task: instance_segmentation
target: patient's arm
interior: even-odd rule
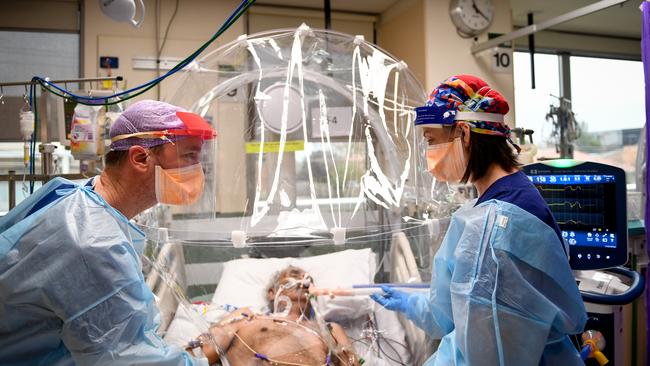
[[[254,317],[254,313],[249,308],[241,308],[231,313],[218,323],[210,327],[210,332],[213,341],[217,344],[219,349],[223,352],[227,352],[234,338],[234,334],[238,332],[243,325]],[[219,359],[219,353],[209,341],[203,348],[203,351],[211,364],[215,362]]]
[[[333,337],[342,350],[342,351],[333,357],[332,361],[334,365],[341,366],[360,366],[359,361],[354,351],[354,349],[349,339],[343,329],[339,324],[331,323],[331,333]]]

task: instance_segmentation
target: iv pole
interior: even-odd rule
[[[41,114],[38,122],[41,126],[40,133],[40,137],[41,145],[38,147],[41,154],[41,174],[25,174],[27,175],[18,174],[12,170],[5,174],[0,174],[0,182],[8,182],[8,198],[9,209],[15,208],[16,202],[16,182],[24,180],[27,181],[39,181],[44,183],[56,177],[60,177],[71,180],[80,180],[88,177],[82,174],[53,174],[54,170],[53,163],[54,163],[53,156],[55,145],[49,143],[49,138],[46,126],[47,122],[45,114]],[[77,83],[81,84],[88,83],[109,81],[114,82],[124,81],[122,76],[115,77],[84,78],[53,80],[49,82],[57,84]],[[8,82],[0,82],[0,88],[8,87],[29,86],[39,83],[33,79],[28,81]],[[44,105],[45,101],[43,91],[39,101],[41,110],[45,110]]]

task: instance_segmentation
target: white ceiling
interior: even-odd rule
[[[620,5],[617,5],[557,26],[551,29],[564,31],[624,37],[641,38],[642,13],[639,9],[640,0],[630,0]],[[513,21],[516,26],[527,26],[527,13],[533,12],[535,23],[557,16],[599,1],[597,0],[510,0],[513,14]]]
[[[383,12],[399,0],[331,0],[331,7],[333,11],[343,11],[364,13],[379,14]],[[303,8],[310,8],[322,10],[324,7],[324,0],[257,0],[254,4],[266,5],[287,6]],[[441,2],[445,0],[437,0]]]

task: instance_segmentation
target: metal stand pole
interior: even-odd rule
[[[11,170],[8,175],[8,186],[9,210],[13,209],[16,205],[16,189],[15,191],[16,185],[16,180],[15,171]]]
[[[39,145],[39,151],[41,155],[41,171],[42,175],[47,176],[54,174],[54,164],[53,153],[57,147],[55,145],[47,143]]]
[[[561,53],[559,57],[560,85],[560,103],[558,116],[558,120],[560,127],[560,158],[565,159],[573,159],[573,145],[569,140],[568,132],[569,112],[571,109],[571,91],[570,68],[570,54],[566,53]]]

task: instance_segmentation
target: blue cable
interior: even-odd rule
[[[182,61],[172,69],[165,74],[157,78],[128,90],[117,93],[110,96],[102,97],[86,97],[77,95],[64,88],[58,86],[39,76],[35,76],[32,80],[38,81],[46,84],[73,98],[85,101],[104,101],[108,99],[114,98],[134,92],[161,82],[161,81],[183,69],[187,65],[196,59],[201,52],[206,49],[208,45],[216,39],[217,34],[226,30],[237,15],[248,3],[252,3],[256,0],[243,0],[236,9],[213,36],[211,40],[198,49],[186,59]]]
[[[29,153],[30,151],[29,168],[29,172],[32,177],[35,173],[35,162],[36,140],[36,129],[34,129],[30,141],[30,146]],[[34,83],[30,84],[29,97],[30,108],[31,108],[33,113],[35,110],[34,100],[36,97],[36,89]],[[34,179],[30,179],[30,194],[33,193],[34,187]],[[37,123],[36,117],[36,113],[34,113],[34,128]]]

